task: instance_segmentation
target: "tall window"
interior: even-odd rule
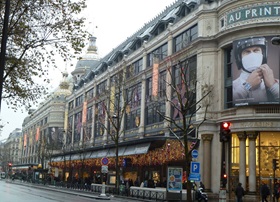
[[[72,141],[72,132],[73,120],[73,116],[69,116],[71,117],[68,117],[68,126],[66,136],[66,143],[67,145],[71,143]]]
[[[229,108],[233,107],[232,98],[232,77],[231,73],[232,59],[233,50],[232,47],[231,47],[224,49],[224,83],[225,83],[224,87],[225,91],[224,96],[225,104],[225,108]]]
[[[142,71],[143,67],[143,60],[141,57],[141,59],[126,67],[126,78],[129,78],[136,75]]]
[[[76,98],[76,103],[75,107],[81,106],[83,102],[83,95],[80,95],[80,96]]]
[[[147,88],[146,95],[146,101],[147,103],[151,101],[152,101],[152,77],[151,77],[147,79],[147,85],[146,83]]]
[[[177,52],[181,50],[187,46],[188,46],[190,42],[194,41],[198,36],[198,27],[199,26],[195,25],[194,26],[188,29],[184,32],[174,38],[174,51]]]
[[[172,85],[176,86],[177,90],[175,91],[179,92],[181,97],[184,98],[188,99],[191,104],[196,104],[196,88],[195,90],[196,82],[196,67],[197,65],[196,56],[194,56],[181,62],[175,66],[174,65],[173,72],[173,78],[174,84]],[[173,118],[178,118],[180,114],[181,115],[179,110],[174,107],[173,112]],[[174,93],[173,102],[174,103],[178,102],[177,103],[179,104],[177,93]],[[194,106],[188,113],[191,113],[195,111],[195,105]],[[188,93],[190,94],[186,94],[186,91],[190,92]]]
[[[92,120],[92,106],[91,106],[87,108],[87,120],[86,118],[87,122],[91,122]]]
[[[95,137],[98,137],[103,135],[104,134],[105,120],[106,111],[105,110],[104,101],[97,103],[96,106],[95,113],[96,111],[95,115],[96,117],[95,119],[96,121],[94,125],[95,129]]]
[[[126,110],[126,126],[125,124],[126,129],[130,129],[135,128],[139,126],[140,116],[141,97],[141,83],[139,83],[131,87],[127,90],[127,101],[129,104],[129,105]]]
[[[103,83],[98,84],[97,89],[97,95],[99,96],[105,93],[106,89],[106,85],[107,81],[106,80],[102,82]]]
[[[69,102],[68,106],[68,110],[72,110],[74,107],[74,100],[73,100]]]
[[[90,90],[86,92],[86,99],[88,100],[92,98],[93,98],[94,90],[93,88],[91,89]]]
[[[74,142],[76,142],[80,141],[81,132],[82,128],[82,113],[81,111],[75,114],[75,122],[74,137]]]
[[[161,61],[165,58],[166,58],[168,53],[167,50],[167,43],[163,45],[153,51],[147,55],[147,68],[154,66],[153,65],[153,63],[154,57],[158,57],[159,61]]]
[[[146,124],[148,125],[158,123],[163,121],[164,119],[160,114],[164,115],[165,113],[165,106],[164,104],[160,105],[157,105],[151,104],[146,107]]]
[[[160,72],[159,77],[159,92],[158,94],[160,98],[162,98],[166,97],[166,84],[167,86],[166,79],[166,71],[162,71],[164,72]]]
[[[159,90],[158,97],[159,99],[155,102],[153,102],[152,89],[153,82],[152,81],[152,77],[148,78],[147,80],[146,87],[147,85],[146,96],[146,107],[145,111],[146,115],[146,120],[145,120],[147,125],[152,124],[158,123],[163,121],[164,120],[162,116],[160,116],[165,114],[165,103],[162,98],[161,95],[164,97],[165,97],[166,83],[165,81],[166,73],[165,71],[160,73],[159,84]]]

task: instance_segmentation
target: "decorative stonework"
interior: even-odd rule
[[[245,141],[247,138],[246,132],[240,132],[238,133],[237,134],[237,135],[240,141]]]
[[[212,141],[213,138],[213,134],[202,134],[201,137],[202,140],[205,141]]]
[[[258,135],[258,132],[246,132],[249,139],[250,140],[251,140],[255,141]]]

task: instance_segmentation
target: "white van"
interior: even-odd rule
[[[7,178],[6,177],[6,173],[5,172],[1,172],[0,174],[0,178],[3,179]]]

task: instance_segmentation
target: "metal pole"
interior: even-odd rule
[[[6,0],[5,9],[4,21],[3,25],[2,36],[1,46],[0,61],[0,112],[1,110],[1,105],[2,95],[4,79],[5,60],[6,50],[7,39],[8,25],[9,20],[10,6],[10,0]]]

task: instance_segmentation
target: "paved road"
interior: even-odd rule
[[[91,201],[100,202],[108,201],[125,202],[123,201],[130,202],[134,202],[138,200],[133,200],[126,198],[119,198],[112,196],[100,197],[99,195],[88,192],[79,191],[64,189],[59,188],[50,186],[37,186],[29,183],[7,182],[1,179],[0,184],[0,201],[3,202],[43,202],[87,202]]]

